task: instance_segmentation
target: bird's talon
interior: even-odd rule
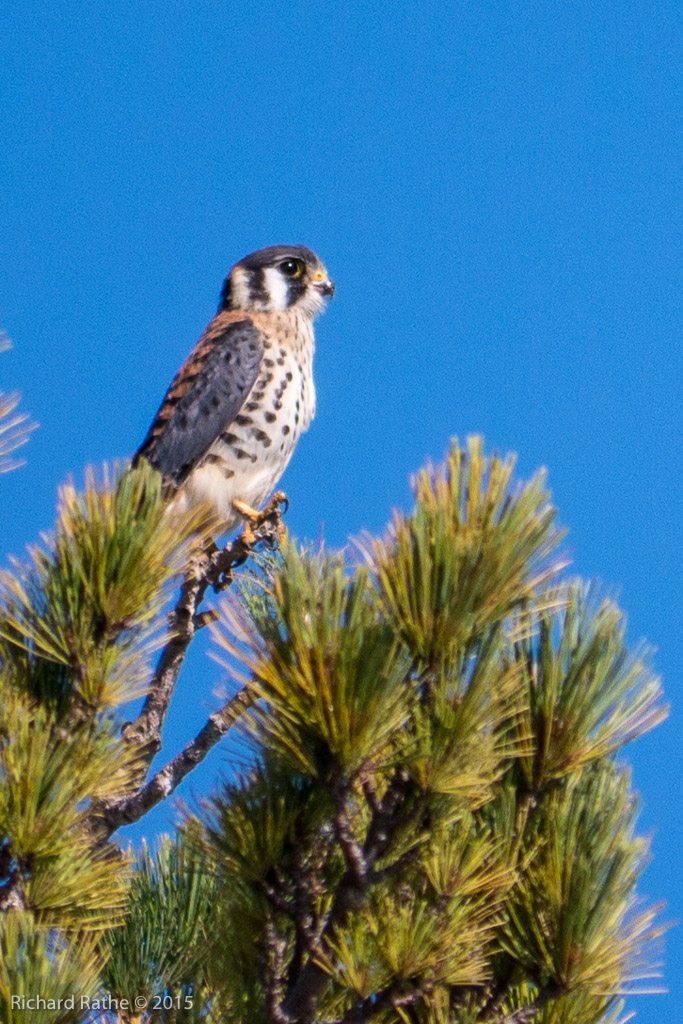
[[[272,520],[277,533],[277,539],[283,539],[286,534],[285,529],[281,521],[281,516],[289,507],[288,499],[283,491],[277,491],[266,505],[260,510],[255,510],[245,503],[238,499],[233,500],[233,507],[243,517],[244,525],[239,539],[245,547],[249,548],[262,540],[270,543],[270,547],[275,541],[276,537],[257,537],[257,532],[265,524]]]
[[[252,527],[251,522],[247,520],[240,535],[240,539],[244,545],[244,546],[249,548],[253,546],[256,540],[254,531]]]
[[[289,501],[284,491],[278,490],[274,494],[267,507],[278,505],[282,506],[281,513],[287,513],[289,506]]]

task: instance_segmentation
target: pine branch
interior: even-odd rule
[[[266,975],[266,1009],[273,1024],[292,1024],[289,1017],[281,1010],[282,989],[284,970],[286,943],[278,936],[273,917],[269,914],[265,926],[266,937],[267,960]]]
[[[531,1024],[548,1002],[562,994],[562,987],[554,980],[550,980],[540,989],[535,997],[528,1005],[520,1007],[510,1013],[505,1010],[503,1004],[510,994],[511,986],[505,984],[498,986],[479,1013],[477,1019],[482,1024]]]
[[[15,392],[7,394],[0,391],[0,474],[7,473],[23,465],[24,461],[12,457],[15,450],[21,447],[28,442],[30,434],[37,426],[26,413],[15,413],[20,400],[19,395]],[[0,352],[5,351],[11,347],[11,343],[3,331],[0,331]]]
[[[539,997],[526,1007],[520,1008],[509,1015],[499,1019],[501,1024],[532,1024],[537,1015],[551,998],[550,993]]]
[[[382,991],[365,999],[348,1011],[340,1021],[334,1024],[362,1024],[383,1013],[388,1009],[409,1008],[426,996],[433,990],[433,985],[424,985],[406,991],[405,982],[394,982]]]
[[[346,862],[347,869],[361,887],[365,884],[368,873],[368,860],[361,845],[355,835],[349,818],[348,807],[348,791],[343,784],[338,789],[335,795],[336,811],[334,821],[335,833]]]
[[[403,768],[397,770],[381,801],[377,801],[374,791],[370,800],[374,811],[362,848],[351,829],[346,805],[347,793],[342,790],[334,794],[336,806],[335,831],[346,861],[347,869],[337,885],[331,907],[317,943],[318,958],[313,952],[291,983],[289,992],[284,1004],[285,1014],[305,1024],[314,1020],[318,1000],[328,975],[318,961],[324,962],[327,941],[346,921],[349,913],[363,903],[370,888],[376,882],[378,874],[374,869],[377,862],[389,846],[396,829],[404,824],[407,815],[400,816],[397,812],[411,782],[409,773]],[[423,807],[423,802],[419,797],[407,814],[412,820]]]
[[[219,592],[227,588],[233,580],[232,569],[246,561],[257,543],[264,542],[271,547],[277,542],[280,527],[279,512],[275,510],[247,539],[243,533],[223,549],[204,553],[184,582],[172,617],[174,632],[161,654],[143,708],[135,721],[124,726],[123,734],[126,741],[143,749],[148,765],[161,746],[161,731],[184,658],[197,630],[211,620],[207,617],[200,615],[198,610],[209,587]]]
[[[221,708],[212,714],[195,738],[171,761],[146,782],[148,767],[161,746],[161,733],[179,674],[189,647],[198,630],[215,618],[214,612],[199,612],[200,606],[210,586],[218,594],[233,582],[233,569],[245,562],[259,542],[274,547],[282,531],[280,502],[273,500],[262,514],[263,518],[255,528],[244,531],[223,549],[206,550],[197,560],[183,583],[172,617],[174,625],[173,635],[162,651],[142,709],[137,719],[123,727],[124,740],[140,752],[142,783],[136,791],[115,801],[95,806],[90,825],[100,841],[105,842],[120,825],[134,823],[172,793],[189,772],[200,763],[255,699],[247,687],[243,688]]]
[[[390,844],[392,833],[390,827],[397,811],[411,784],[410,773],[403,767],[399,767],[387,787],[381,801],[377,803],[376,794],[372,794],[369,799],[369,804],[374,813],[367,833],[364,852],[367,859],[373,866]],[[411,822],[424,805],[424,794],[422,799],[418,798],[409,813]],[[364,791],[368,800],[367,787]]]
[[[206,724],[192,741],[171,761],[133,794],[98,809],[96,816],[98,829],[104,827],[103,842],[119,827],[137,821],[160,802],[172,794],[188,773],[196,767],[239,718],[254,702],[255,698],[248,687],[244,687],[217,711],[210,715]]]
[[[329,976],[327,971],[321,966],[315,954],[319,952],[322,960],[327,944],[326,940],[339,928],[343,926],[351,910],[362,904],[368,887],[366,882],[359,882],[355,869],[347,869],[337,885],[330,910],[316,946],[296,977],[291,980],[289,991],[283,1005],[285,1015],[302,1024],[312,1024],[321,992]]]
[[[304,865],[308,844],[303,835],[296,841],[294,852],[293,891],[295,943],[288,973],[290,979],[296,977],[300,971],[306,952],[310,955],[316,950],[324,923],[324,916],[316,912],[315,897],[320,894],[319,881],[314,880],[315,876],[307,872]]]
[[[560,988],[554,983],[549,983],[528,1006],[519,1008],[510,1014],[503,1017],[499,1017],[496,1022],[502,1024],[532,1024],[536,1017],[550,1000],[556,998],[561,992]]]
[[[4,881],[0,886],[0,913],[5,913],[11,911],[24,910],[27,906],[23,883],[22,873],[19,866],[12,867]],[[6,869],[2,869],[2,874],[6,875]]]

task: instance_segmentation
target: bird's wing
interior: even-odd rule
[[[264,349],[262,334],[249,318],[242,314],[239,320],[230,320],[230,314],[219,314],[209,326],[174,379],[142,445],[134,457],[134,464],[142,455],[169,480],[179,487],[196,463],[226,429],[239,413],[258,376]]]

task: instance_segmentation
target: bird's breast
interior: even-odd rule
[[[258,376],[239,413],[211,446],[199,464],[189,475],[183,489],[188,501],[209,503],[230,530],[239,523],[231,503],[237,499],[253,507],[261,505],[276,486],[290,459],[301,433],[307,430],[315,413],[315,391],[312,373],[314,343],[312,326],[305,322],[287,328],[280,323],[271,334],[265,333],[263,358]]]

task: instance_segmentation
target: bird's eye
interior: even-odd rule
[[[283,261],[279,264],[279,268],[285,276],[293,279],[300,278],[304,273],[305,269],[305,265],[302,260],[294,259],[288,259]]]

